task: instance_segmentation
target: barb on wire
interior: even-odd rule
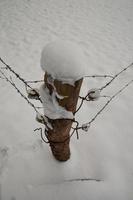
[[[92,178],[76,178],[74,179],[69,179],[64,181],[67,182],[71,182],[84,181],[93,181],[100,182],[104,180]]]
[[[113,76],[111,75],[87,75],[89,76],[84,76],[84,78],[113,78]]]
[[[110,98],[112,97],[107,95],[104,95],[100,96],[101,99],[101,97],[105,98]]]
[[[27,82],[27,80],[26,82],[24,78],[23,78],[17,73],[13,70],[11,66],[10,66],[6,63],[5,62],[0,56],[0,59],[1,63],[2,63],[6,66],[5,69],[8,70],[13,73],[16,77],[17,78],[22,82],[26,85],[25,86],[33,90],[34,90]],[[38,98],[42,104],[41,98],[39,96]],[[38,94],[35,90],[34,92],[38,95]]]
[[[32,81],[26,81],[26,83],[37,83],[44,82],[44,80],[36,80]]]

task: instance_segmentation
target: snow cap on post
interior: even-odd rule
[[[87,61],[83,51],[78,44],[75,43],[70,41],[57,40],[57,41],[49,43],[45,46],[42,52],[41,59],[41,66],[43,70],[49,74],[55,79],[66,82],[74,82],[82,78],[86,75],[87,67]]]

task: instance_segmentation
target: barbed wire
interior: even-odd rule
[[[66,182],[73,182],[86,181],[94,181],[99,182],[104,181],[102,179],[90,178],[76,178],[74,179],[70,179],[63,181]]]
[[[79,96],[79,97],[81,100],[80,104],[76,111],[75,110],[74,116],[80,110],[82,106],[85,101],[95,101],[93,100],[100,98],[98,97],[103,97],[108,98],[108,100],[104,105],[95,115],[90,121],[86,123],[79,126],[79,122],[74,119],[73,118],[73,123],[77,124],[76,125],[76,127],[72,127],[73,130],[72,131],[71,135],[63,141],[62,142],[58,141],[57,142],[51,141],[48,140],[47,133],[47,129],[44,128],[44,133],[42,129],[43,128],[37,128],[33,131],[40,131],[41,139],[42,137],[43,142],[48,143],[52,142],[53,143],[63,143],[67,141],[69,139],[76,133],[77,137],[78,140],[79,138],[79,130],[81,130],[88,131],[88,130],[90,126],[103,111],[111,102],[116,96],[117,96],[131,84],[133,83],[133,80],[130,81],[126,84],[112,96],[104,95],[100,95],[101,92],[107,87],[117,78],[123,73],[130,68],[133,67],[133,63],[132,63],[126,67],[113,76],[111,75],[90,75],[83,77],[86,78],[108,78],[112,79],[105,84],[105,85],[100,88],[94,90],[90,90],[84,97]],[[12,85],[15,89],[27,102],[34,110],[37,114],[40,114],[37,109],[40,109],[40,107],[37,107],[21,92],[13,81],[12,77],[11,75],[9,79],[3,71],[6,70],[8,70],[13,74],[25,85],[27,93],[28,93],[27,88],[31,89],[31,91],[33,91],[38,100],[42,103],[42,101],[36,89],[32,88],[29,84],[35,83],[39,83],[45,81],[43,80],[35,80],[31,81],[29,80],[27,81],[23,78],[17,73],[13,70],[11,66],[9,66],[1,57],[0,59],[1,63],[2,63],[6,66],[0,68],[0,72],[1,74],[0,79],[4,79]],[[47,123],[44,118],[43,119],[42,123],[48,128]],[[47,139],[47,140],[44,139],[43,132]],[[97,92],[97,96],[95,96],[95,92]]]
[[[104,89],[112,83],[117,77],[130,68],[133,67],[133,63],[132,63],[126,67],[119,72],[114,76],[113,77],[112,79],[103,86],[100,88],[100,91],[104,90]]]
[[[0,73],[2,74],[3,78],[4,79],[12,85],[15,89],[21,96],[22,97],[26,100],[29,105],[34,109],[36,113],[38,113],[37,108],[36,106],[35,108],[35,105],[29,101],[29,100],[18,88],[13,81],[11,76],[10,75],[10,79],[6,76],[4,72],[0,69]]]
[[[26,81],[26,83],[37,83],[44,82],[44,80],[36,80],[32,81]]]
[[[89,76],[84,76],[84,78],[113,78],[113,76],[111,75],[87,75]]]
[[[123,73],[130,68],[133,67],[133,63],[130,64],[126,67],[114,75],[115,76],[109,75],[99,75],[85,76],[87,78],[93,77],[94,78],[100,77],[107,78],[107,77],[111,78],[111,80],[105,84],[105,85],[100,88],[97,89],[101,94],[102,90],[103,90],[108,86],[117,78]],[[74,114],[76,114],[81,108],[85,100],[86,101],[91,101],[95,99],[91,99],[89,95],[90,95],[90,91],[83,97],[79,96],[79,97],[81,100],[80,104],[78,108]],[[105,97],[112,98],[109,96],[105,95],[101,96],[100,94],[100,97]],[[92,94],[92,91],[91,92]]]
[[[90,121],[82,125],[81,127],[77,127],[78,130],[81,129],[83,130],[86,125],[86,128],[89,128],[90,126],[101,113],[108,105],[117,95],[118,97],[118,93],[119,94],[126,89],[129,85],[133,83],[133,78],[132,80],[128,82],[128,83],[123,86],[125,87],[123,87],[118,91],[111,97],[110,98],[105,104],[96,114]],[[84,125],[84,128],[83,126]]]
[[[55,143],[53,144],[58,143],[59,144],[64,143],[71,138],[74,134],[76,131],[77,139],[79,139],[78,129],[79,123],[79,122],[74,119],[71,121],[74,123],[76,123],[76,127],[74,128],[75,127],[71,127],[73,130],[71,134],[69,135],[71,136],[69,136],[65,139],[62,141],[57,141],[49,140],[48,138],[47,129],[44,129],[44,131],[41,127],[34,129],[35,132],[38,131],[40,132],[41,139],[47,144],[50,143]],[[47,139],[47,141],[45,138],[44,140],[43,133]]]
[[[36,94],[37,96],[38,94],[28,83],[28,82],[17,73],[13,70],[11,66],[10,66],[0,57],[1,64],[2,62],[6,67],[2,69],[8,70],[16,76],[16,78],[17,78],[22,82],[26,85],[25,86],[33,90],[34,90],[34,91]],[[42,103],[40,96],[38,96],[39,101]]]
[[[43,131],[41,127],[34,129],[34,132],[36,132],[36,131],[40,131],[41,138],[44,143],[48,144],[49,143],[49,140],[45,140],[43,136]],[[44,131],[46,131],[44,130]],[[45,135],[46,136],[46,135]],[[47,137],[46,137],[47,138]]]

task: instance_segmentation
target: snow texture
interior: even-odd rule
[[[87,132],[80,131],[80,138],[77,142],[75,136],[71,138],[71,159],[65,163],[59,163],[53,158],[48,145],[42,143],[38,132],[34,133],[34,129],[42,126],[35,121],[35,113],[10,85],[2,80],[0,80],[0,200],[89,200],[133,200],[133,97],[133,84],[129,87],[110,104],[91,126]],[[59,39],[71,41],[78,44],[84,51],[87,58],[87,75],[100,74],[114,74],[130,64],[133,60],[133,0],[127,0],[37,0],[0,0],[0,56],[27,80],[38,80],[43,79],[43,74],[40,68],[40,55],[44,45]],[[81,124],[88,122],[106,102],[106,98],[100,98],[99,101],[90,101],[84,104],[77,117]],[[122,75],[103,91],[101,95],[112,95],[133,78],[133,72],[131,69]],[[82,85],[81,96],[85,96],[90,88],[99,88],[105,84],[108,80],[99,78],[97,79],[86,79]],[[78,181],[68,182],[67,180],[79,178],[94,178],[104,180],[100,182],[92,181]],[[22,91],[22,87],[16,79],[14,80]],[[1,63],[0,67],[4,67]]]
[[[44,115],[51,119],[73,119],[74,117],[72,112],[66,110],[65,108],[61,107],[57,101],[56,97],[58,97],[57,92],[53,91],[52,95],[49,94],[49,90],[47,88],[43,83],[42,86],[40,88],[39,94],[40,94],[42,102],[43,102],[44,111]]]
[[[53,78],[56,79],[60,80],[66,83],[73,82],[85,76],[87,72],[87,62],[86,57],[83,51],[79,45],[73,42],[60,40],[56,40],[58,41],[52,42],[50,43],[45,46],[42,52],[41,59],[41,65],[42,69],[52,75]]]

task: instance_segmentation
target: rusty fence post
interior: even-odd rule
[[[70,119],[48,119],[53,128],[53,129],[48,128],[47,131],[47,137],[49,141],[52,152],[55,158],[60,161],[65,161],[69,159],[70,157],[70,145],[69,147],[70,141],[70,132],[72,124],[72,120]],[[64,97],[66,98],[61,99],[57,97],[56,96],[57,101],[61,107],[65,108],[67,111],[71,111],[74,115],[75,110],[76,112],[76,107],[78,100],[79,94],[83,79],[81,79],[75,82],[74,85],[74,86],[67,84],[63,84],[62,82],[55,79],[53,83],[54,85],[49,84],[48,78],[48,74],[46,72],[45,75],[44,80],[45,88],[46,86],[51,96],[55,89],[59,95]]]
[[[42,99],[44,110],[44,116],[48,119],[48,123],[51,127],[47,126],[45,133],[50,144],[51,149],[54,156],[57,160],[62,161],[67,161],[70,157],[70,146],[69,148],[70,140],[70,133],[72,125],[74,121],[74,116],[78,100],[80,90],[83,80],[84,75],[85,77],[87,66],[86,57],[79,45],[74,43],[75,42],[58,40],[57,41],[51,42],[46,45],[42,51],[41,58],[41,69],[45,72],[44,81],[43,86],[42,84],[40,95]]]

